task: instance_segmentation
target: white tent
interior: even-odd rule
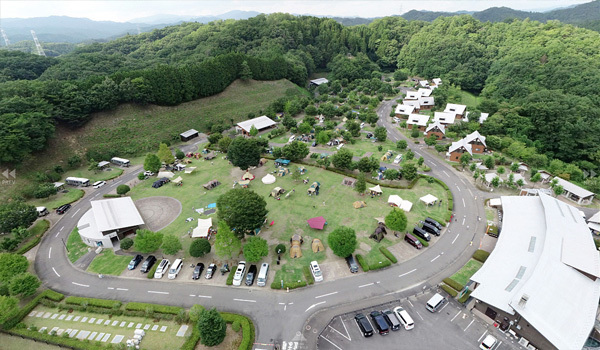
[[[185,169],[185,174],[189,174],[193,172],[197,167],[190,167]]]
[[[489,200],[489,206],[492,207],[501,207],[502,205],[501,199],[499,198],[493,198]]]
[[[174,173],[169,171],[165,171],[163,172],[159,172],[157,176],[158,179],[166,177],[166,178],[170,178],[169,179],[174,177]]]
[[[406,212],[410,212],[411,209],[413,204],[412,203],[412,202],[405,200],[403,200],[401,205],[400,206],[401,209]]]
[[[209,219],[198,219],[198,227],[194,228],[192,235],[193,238],[203,238],[210,239],[209,235],[210,229],[212,226],[212,218],[207,218]]]
[[[276,179],[276,177],[270,174],[267,174],[267,175],[263,177],[261,181],[265,184],[271,184],[275,183]]]
[[[390,195],[387,202],[390,204],[392,204],[398,207],[401,207],[403,201],[401,197],[397,195]]]
[[[426,205],[430,205],[434,203],[434,202],[438,200],[436,197],[430,194],[427,195],[420,198],[420,200],[424,202]]]
[[[171,181],[175,184],[181,183],[183,179],[181,178],[183,177],[179,176],[175,179]]]
[[[370,191],[378,193],[382,193],[382,191],[379,185],[377,185],[374,187],[369,188]]]

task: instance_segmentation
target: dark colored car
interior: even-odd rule
[[[251,265],[247,273],[246,278],[245,284],[248,286],[251,286],[254,282],[257,272],[257,266],[253,264],[254,265]]]
[[[414,236],[409,233],[408,232],[405,236],[405,241],[412,245],[416,248],[418,249],[422,249],[423,247],[422,243]]]
[[[389,333],[390,329],[390,328],[382,313],[378,311],[374,311],[370,313],[371,318],[372,318],[379,333],[379,334],[383,335],[387,335]]]
[[[204,269],[204,264],[200,262],[198,263],[197,263],[194,269],[192,277],[193,280],[198,280],[200,277]]]
[[[345,258],[347,264],[349,268],[351,273],[356,273],[359,271],[358,264],[357,264],[355,259],[354,256],[350,255],[349,256]]]
[[[426,222],[421,222],[422,224],[422,228],[429,233],[438,236],[440,236],[440,230],[439,230],[434,226]]]
[[[382,313],[384,318],[388,324],[392,331],[396,331],[400,329],[400,322],[394,313],[394,312],[389,309],[381,310],[381,314]]]
[[[429,241],[431,240],[431,236],[424,230],[418,227],[415,227],[413,230],[413,235],[415,235],[427,241]]]
[[[67,210],[71,208],[71,206],[70,204],[66,204],[61,206],[56,209],[56,213],[60,215],[64,214]]]
[[[217,268],[216,264],[212,263],[208,266],[205,277],[207,279],[211,279],[213,276]]]
[[[143,256],[138,254],[131,260],[128,266],[129,271],[130,270],[134,270],[137,266],[137,265],[141,263],[143,259]]]
[[[366,316],[361,313],[359,313],[355,315],[355,320],[357,323],[364,337],[369,337],[373,335],[373,330],[372,326]]]
[[[442,229],[442,225],[440,223],[433,219],[428,217],[428,218],[425,219],[425,223],[426,222],[434,226],[439,230],[441,231]]]
[[[143,273],[147,273],[157,261],[156,257],[152,255],[149,255],[142,264],[141,269],[140,271]]]

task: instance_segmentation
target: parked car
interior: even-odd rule
[[[430,224],[426,222],[421,221],[422,226],[423,230],[424,230],[429,233],[438,236],[440,236],[441,232],[435,226]]]
[[[364,337],[369,337],[373,335],[373,329],[371,324],[366,316],[361,313],[359,313],[355,315],[355,320]]]
[[[156,257],[152,255],[151,255],[146,258],[146,259],[142,264],[140,271],[143,273],[147,273],[157,261]]]
[[[182,267],[183,263],[181,259],[176,259],[169,270],[168,275],[168,279],[175,279],[180,271]]]
[[[378,311],[374,311],[370,313],[370,315],[373,320],[378,331],[380,335],[386,335],[388,334],[390,329],[388,324],[381,313]]]
[[[418,227],[415,227],[413,230],[413,235],[415,235],[429,242],[431,240],[431,236],[424,230]]]
[[[425,222],[430,224],[434,226],[439,230],[441,231],[443,227],[439,222],[429,217],[425,219]]]
[[[349,256],[345,258],[345,260],[349,268],[351,273],[357,273],[359,270],[358,265],[353,255],[349,255]]]
[[[399,306],[395,308],[394,307],[394,312],[396,315],[398,319],[402,324],[404,326],[405,330],[409,330],[414,328],[414,322],[410,315],[407,312],[407,311],[400,306]]]
[[[319,282],[323,281],[323,276],[317,261],[311,261],[310,266],[311,274],[312,272],[315,282]]]
[[[216,264],[212,263],[208,266],[205,277],[207,279],[211,279],[213,276],[217,268]]]
[[[170,261],[167,259],[163,259],[160,263],[155,272],[154,277],[156,279],[161,279],[165,272],[167,272],[170,264]]]
[[[396,331],[400,329],[401,324],[396,315],[396,314],[389,309],[386,309],[381,311],[382,314],[392,331]]]
[[[154,174],[153,172],[149,171],[145,171],[144,174],[144,176],[153,176]]]
[[[426,304],[426,309],[433,313],[434,313],[440,309],[447,301],[448,300],[438,293],[436,293],[433,297],[428,300]]]
[[[246,264],[245,261],[240,261],[237,267],[235,274],[234,273],[233,284],[235,286],[240,286],[245,273],[246,268]]]
[[[488,334],[482,342],[479,347],[480,349],[485,350],[489,350],[493,348],[497,342],[497,339],[493,336]]]
[[[402,155],[400,154],[396,156],[393,162],[393,164],[399,164],[402,160]]]
[[[137,266],[138,264],[142,262],[143,258],[143,256],[138,254],[131,260],[128,266],[129,271],[130,270],[134,270]]]
[[[193,280],[198,280],[200,277],[204,269],[204,264],[200,262],[198,263],[197,263],[194,269],[192,277]]]
[[[96,189],[97,189],[105,185],[107,183],[104,181],[98,181],[94,183],[93,184],[93,188]]]
[[[256,277],[257,270],[257,266],[253,264],[254,265],[251,265],[246,276],[245,284],[248,286],[249,286],[253,285],[255,277]]]
[[[56,209],[56,213],[60,215],[64,214],[67,210],[71,208],[71,206],[70,204],[66,204],[61,206]]]
[[[264,287],[266,284],[268,277],[269,268],[269,264],[267,263],[263,263],[259,272],[257,280],[257,286]]]
[[[406,241],[413,246],[418,249],[422,249],[423,247],[422,243],[414,236],[412,234],[408,233],[406,233],[405,237],[405,241]]]

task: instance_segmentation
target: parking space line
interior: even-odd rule
[[[318,296],[315,297],[315,299],[316,299],[329,296],[337,294],[339,292],[335,291],[337,292],[333,292]]]
[[[322,335],[320,335],[321,337],[337,348],[337,349],[342,350],[344,350],[338,346],[331,341],[327,338]]]
[[[457,234],[453,241],[452,240],[452,244],[454,244],[460,234]]]
[[[328,325],[329,329],[330,328],[337,333],[343,337],[349,340],[352,340],[349,337],[343,334],[336,329],[332,327],[330,326],[332,325]]]
[[[341,316],[340,315],[340,319],[348,336],[347,340],[348,339],[350,342],[351,340],[350,335]]]
[[[414,306],[411,301],[407,299],[407,302],[412,306],[410,307],[414,307]]]
[[[455,318],[459,315],[460,315],[461,311],[459,311],[451,320],[451,322],[453,322]]]
[[[445,304],[440,310],[440,312],[446,307],[450,304],[449,303],[445,303]]]
[[[502,343],[502,341],[500,341],[495,349],[495,350],[499,350],[500,347]]]
[[[417,314],[421,319],[421,320],[425,320],[424,319],[420,314],[419,312],[415,310],[415,311]]]
[[[471,326],[474,321],[474,318],[464,330],[465,333],[467,329]]]
[[[486,330],[480,337],[478,340],[479,343],[483,338],[484,338],[488,331]]]

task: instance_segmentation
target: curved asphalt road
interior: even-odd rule
[[[427,248],[415,258],[390,268],[318,284],[288,293],[273,291],[268,288],[248,289],[243,287],[207,286],[194,282],[159,280],[143,280],[106,276],[102,280],[95,275],[77,269],[68,261],[62,239],[66,239],[81,217],[90,207],[90,201],[102,196],[119,184],[134,179],[142,169],[138,167],[80,200],[54,225],[44,237],[37,253],[35,264],[36,271],[46,287],[66,294],[108,299],[117,299],[126,302],[133,301],[190,307],[195,304],[248,315],[256,322],[256,342],[264,344],[256,347],[263,348],[268,344],[301,339],[301,332],[311,320],[306,320],[318,311],[341,305],[356,304],[369,300],[374,303],[379,299],[392,296],[401,291],[434,285],[461,267],[478,247],[479,238],[483,235],[484,221],[479,222],[476,216],[485,217],[482,201],[483,195],[470,182],[465,180],[443,161],[414,145],[410,145],[418,157],[423,155],[426,164],[432,168],[431,174],[447,183],[454,197],[454,210],[457,221],[452,223],[436,244]],[[394,101],[387,101],[378,109],[379,125],[387,126],[391,140],[404,138],[390,122],[388,116]],[[317,333],[305,332],[306,338],[302,345],[306,348],[316,348]]]

